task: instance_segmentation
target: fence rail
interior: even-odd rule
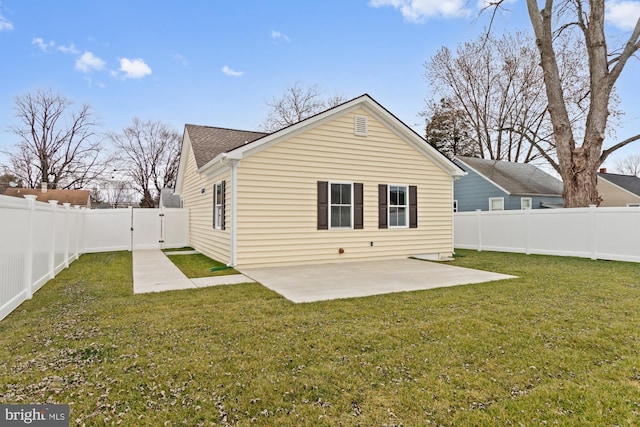
[[[35,196],[29,196],[25,199],[5,196],[0,197],[0,321],[29,297],[49,280],[84,253],[123,250],[182,247],[189,245],[188,220],[188,209],[135,209],[91,210],[72,207],[68,204],[61,206],[55,202],[45,203],[35,201]]]
[[[567,209],[459,212],[454,214],[454,244],[455,248],[497,251],[582,257],[596,259],[640,262],[640,208],[631,207],[611,208],[602,208],[590,207]]]

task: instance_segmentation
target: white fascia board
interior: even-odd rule
[[[512,195],[512,193],[508,191],[504,188],[481,173],[466,163],[461,159],[458,159],[458,161],[465,165],[468,168],[473,171],[480,176],[493,185],[497,188],[504,192],[504,193],[508,195]]]
[[[223,169],[228,167],[228,160],[227,153],[221,153],[202,167],[198,169],[198,173],[205,176],[207,178],[211,178]]]

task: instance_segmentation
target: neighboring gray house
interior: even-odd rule
[[[160,207],[173,208],[182,208],[182,199],[179,195],[175,195],[173,192],[174,190],[170,188],[163,188],[160,195],[159,204]]]
[[[563,207],[562,191],[563,186],[561,181],[530,164],[458,156],[454,161],[469,174],[462,177],[454,182],[454,210],[458,212],[480,210],[508,210],[521,209],[558,208]]]
[[[605,168],[602,168],[598,174],[598,191],[602,200],[600,204],[601,207],[612,207],[625,206],[636,207],[640,206],[640,177],[630,175],[626,175],[607,173]]]

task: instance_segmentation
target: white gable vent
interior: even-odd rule
[[[354,134],[358,136],[367,136],[368,134],[368,126],[367,117],[365,116],[360,116],[356,115],[354,118]]]

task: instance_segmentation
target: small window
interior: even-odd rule
[[[390,228],[406,228],[408,225],[408,187],[399,185],[389,185],[389,198],[388,196],[389,203],[388,207],[389,211],[388,215]]]
[[[352,205],[353,195],[353,185],[350,183],[330,183],[330,199],[329,220],[330,228],[334,229],[341,228],[352,228],[353,204]]]
[[[522,199],[521,197],[521,209],[532,209],[532,198],[527,198],[523,197]]]
[[[219,182],[214,185],[214,229],[223,229],[224,217],[224,182]]]
[[[356,115],[354,118],[354,134],[358,136],[367,136],[368,134],[368,124],[367,117],[365,116],[360,116]]]
[[[490,198],[489,201],[489,210],[492,211],[499,211],[504,210],[504,198]]]
[[[453,200],[453,212],[458,212],[458,200]]]

